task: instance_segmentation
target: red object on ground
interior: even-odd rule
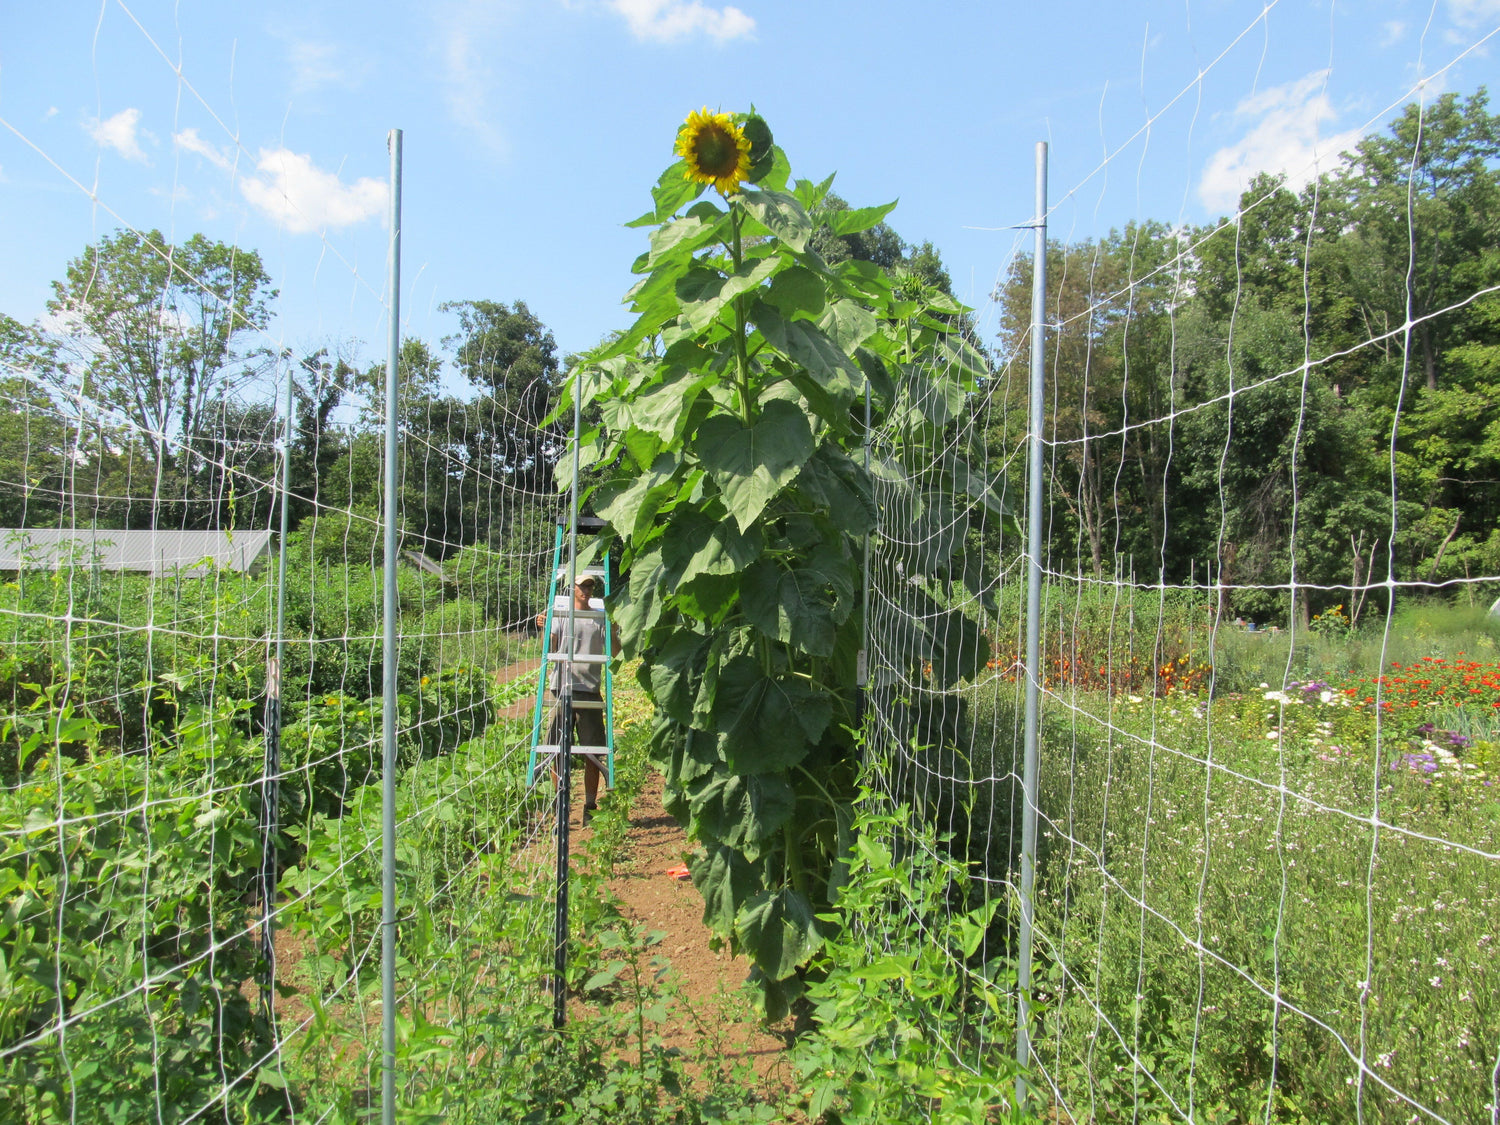
[[[685,865],[680,865],[666,870],[665,874],[679,880],[685,880],[690,878],[690,873],[689,868]]]

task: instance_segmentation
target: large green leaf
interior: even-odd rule
[[[936,347],[939,357],[935,363],[951,378],[960,381],[965,390],[974,390],[992,373],[987,358],[972,344],[958,335],[949,335],[937,342]],[[951,332],[951,327],[943,325],[943,330]]]
[[[696,268],[683,277],[677,288],[677,295],[682,303],[681,319],[684,326],[697,333],[714,321],[728,304],[737,296],[757,288],[781,263],[774,255],[745,262],[738,271],[726,277],[716,271]]]
[[[676,289],[681,273],[680,266],[667,265],[653,271],[648,277],[644,278],[627,292],[625,300],[633,311],[642,316],[655,315],[657,323],[661,323],[676,313],[679,304]]]
[[[735,921],[742,907],[761,887],[761,880],[755,867],[733,848],[724,844],[716,844],[690,859],[689,866],[694,884],[704,897],[703,923],[713,932],[725,938],[733,936]]]
[[[674,586],[702,575],[727,575],[739,572],[760,556],[764,548],[764,537],[758,525],[742,532],[734,524],[712,518],[696,508],[683,512],[668,525],[663,537],[663,560],[668,584]]]
[[[737,602],[739,585],[738,575],[717,575],[701,574],[695,578],[678,585],[674,592],[674,604],[686,617],[712,626],[721,623],[728,612]]]
[[[879,266],[869,261],[851,258],[832,268],[841,289],[853,298],[868,301],[884,312],[884,307],[891,297],[891,282],[889,274]]]
[[[938,686],[948,686],[962,680],[971,680],[985,668],[990,654],[990,644],[977,623],[957,611],[948,611],[931,624],[941,650],[941,659],[933,662],[935,680]]]
[[[908,366],[904,374],[901,403],[906,412],[905,423],[920,428],[926,423],[933,428],[943,428],[959,416],[965,401],[964,389],[959,381],[927,369]]]
[[[627,659],[637,656],[648,632],[660,616],[661,608],[658,592],[658,584],[662,565],[659,545],[653,545],[649,550],[635,557],[631,564],[629,582],[613,594],[609,602],[610,617],[621,636],[621,655]]]
[[[795,483],[796,489],[815,505],[824,510],[835,527],[847,534],[858,537],[874,529],[879,517],[868,474],[843,451],[826,444],[821,446],[803,468]]]
[[[768,403],[755,423],[747,429],[738,419],[720,414],[703,422],[692,442],[695,451],[722,494],[726,505],[743,532],[754,523],[771,499],[794,478],[813,451],[813,435],[806,416],[790,403],[778,400]]]
[[[849,355],[853,355],[856,349],[877,330],[877,321],[873,314],[856,302],[847,299],[835,302],[829,306],[818,321],[819,326],[827,336],[840,350]]]
[[[796,793],[785,777],[779,774],[745,776],[719,775],[696,782],[688,789],[696,834],[719,840],[742,851],[752,860],[757,859],[765,843],[776,837],[793,814],[796,804]]]
[[[827,211],[822,217],[834,234],[840,236],[856,233],[872,228],[882,221],[897,205],[897,200],[887,204],[878,206],[843,210]]]
[[[808,379],[797,384],[815,400],[820,416],[832,422],[842,419],[857,392],[860,373],[853,361],[817,326],[805,320],[788,320],[763,302],[757,302],[751,309],[752,318],[769,344],[793,362]],[[811,388],[804,387],[803,382],[811,382]]]
[[[789,358],[817,374],[828,372],[841,372],[847,377],[857,376],[859,370],[850,357],[819,327],[806,320],[788,320],[763,302],[756,302],[751,311],[752,319],[770,344]]]
[[[658,708],[674,720],[684,724],[691,722],[698,677],[701,673],[704,655],[709,645],[709,638],[696,633],[682,630],[675,633],[649,661],[649,681],[652,699]]]
[[[774,277],[763,299],[789,319],[799,312],[817,316],[823,311],[826,299],[826,280],[814,270],[798,265],[785,270]]]
[[[813,909],[808,900],[793,888],[783,887],[775,890],[764,890],[753,896],[742,909],[736,922],[736,935],[762,971],[774,981],[790,977],[822,944]]]
[[[758,190],[743,192],[741,198],[746,212],[795,252],[802,253],[811,234],[811,224],[808,214],[796,197],[778,191]]]
[[[651,469],[640,475],[597,507],[600,516],[606,520],[629,542],[640,542],[650,531],[654,520],[662,505],[675,497],[680,487],[675,478],[678,463],[674,454],[665,452],[655,459]]]
[[[971,496],[983,506],[987,513],[1003,521],[1002,526],[1014,531],[1017,525],[1009,508],[1005,503],[998,488],[1000,481],[991,479],[982,469],[972,465],[965,459],[948,452],[944,457],[942,463],[957,490]]]
[[[834,641],[836,598],[834,588],[837,578],[826,573],[815,562],[793,563],[789,570],[776,560],[764,559],[752,565],[745,573],[741,593],[741,602],[747,618],[766,635],[817,657],[832,655]]]
[[[807,680],[790,674],[767,676],[757,660],[745,655],[733,658],[719,672],[715,702],[715,716],[720,734],[720,747],[735,774],[768,773],[786,769],[803,760],[809,744],[820,738],[832,717],[832,699]]]
[[[670,222],[653,232],[650,239],[651,249],[644,262],[647,268],[653,270],[666,263],[685,262],[695,251],[720,239],[727,228],[727,213],[718,212],[717,217],[692,213]]]
[[[688,413],[701,389],[713,377],[681,369],[670,371],[659,385],[623,405],[622,416],[625,423],[657,436],[666,442],[678,438],[682,417]]]
[[[655,208],[625,225],[629,227],[639,227],[658,224],[672,216],[682,205],[695,198],[708,186],[704,183],[687,178],[687,160],[681,159],[667,167],[652,190]]]
[[[906,564],[914,573],[928,575],[939,572],[958,549],[963,546],[967,522],[960,517],[946,491],[925,490],[906,512],[906,525],[902,534],[911,544],[907,552]]]

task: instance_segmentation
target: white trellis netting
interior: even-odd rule
[[[1191,111],[1191,85],[1057,204],[1049,217],[1040,741],[1031,1089],[1064,1120],[1489,1120],[1496,1115],[1500,1022],[1494,1007],[1500,863],[1496,636],[1483,617],[1500,575],[1490,537],[1496,516],[1476,417],[1494,350],[1496,228],[1483,214],[1498,178],[1484,97],[1429,94],[1422,84],[1370,117],[1349,157],[1307,169],[1301,191],[1266,177],[1251,183],[1234,215],[1207,225],[1143,221],[1095,238],[1069,233],[1081,193],[1119,191],[1107,173],[1154,158],[1143,139],[1165,113]],[[936,463],[883,486],[884,517],[871,572],[872,739],[887,793],[922,809],[974,872],[965,906],[998,895],[1009,918],[958,974],[1017,949],[1021,886],[1026,542],[984,511],[935,501]],[[1024,525],[1030,260],[1011,260],[979,327],[997,345],[997,374],[943,427],[939,454],[995,479]],[[983,629],[992,646],[988,670],[957,685],[908,655],[953,610]],[[1016,1049],[1009,1017],[980,1011],[951,1046],[954,1059],[1000,1059]],[[902,419],[878,420],[872,444],[883,473],[895,475]],[[933,571],[963,541],[986,568],[982,582]],[[1460,60],[1496,33],[1484,28],[1452,51]]]

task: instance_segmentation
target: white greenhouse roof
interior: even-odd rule
[[[94,528],[56,529],[0,529],[0,571],[55,569],[69,564],[111,571],[135,571],[161,576],[180,572],[187,576],[202,575],[219,568],[243,572],[268,555],[273,534],[270,530],[224,531],[125,530]]]

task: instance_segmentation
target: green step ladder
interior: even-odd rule
[[[568,565],[562,560],[567,539],[565,524],[560,520],[556,529],[550,591],[543,633],[543,651],[538,677],[527,769],[527,787],[535,784],[539,765],[543,759],[554,759],[560,752],[559,745],[542,741],[549,670],[555,665],[574,663],[598,663],[602,665],[601,686],[602,702],[574,700],[574,709],[602,708],[604,712],[605,745],[600,746],[573,744],[571,753],[594,762],[604,774],[608,788],[614,788],[614,744],[612,678],[612,634],[606,627],[604,654],[578,656],[550,651],[554,618],[568,615],[573,601]],[[602,580],[606,600],[611,592],[610,568],[606,565],[579,568],[575,574],[578,579],[589,576]],[[578,620],[595,620],[606,624],[605,599],[592,598],[588,610],[572,610]],[[604,527],[604,521],[589,517],[580,517],[577,531],[584,534],[596,534]]]

